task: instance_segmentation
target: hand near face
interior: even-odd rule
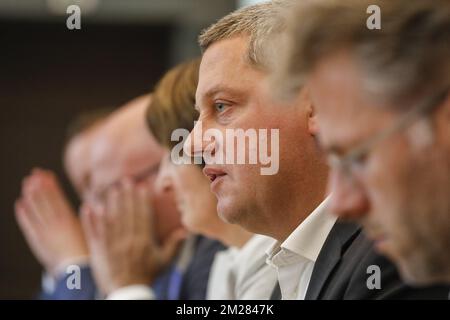
[[[88,256],[88,252],[80,222],[65,196],[56,177],[52,172],[39,169],[35,169],[30,176],[26,177],[23,181],[21,198],[16,201],[15,206],[16,219],[34,255],[43,266],[47,272],[56,276],[58,271],[57,269],[65,263],[77,258]]]
[[[186,234],[183,229],[174,231],[165,243],[159,244],[155,239],[154,221],[149,192],[145,186],[136,186],[127,180],[119,187],[108,191],[105,202],[101,204],[84,205],[82,211],[82,222],[91,253],[91,264],[97,284],[102,292],[106,295],[119,288],[135,284],[141,284],[150,285],[161,271],[168,266],[177,251],[179,244]]]

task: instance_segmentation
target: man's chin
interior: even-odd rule
[[[217,211],[219,216],[224,222],[232,224],[235,224],[239,222],[237,211],[233,205],[232,206],[232,202],[227,199],[220,199],[219,197],[217,204]]]
[[[445,268],[439,268],[438,264],[422,255],[416,253],[408,257],[399,257],[398,260],[397,265],[402,278],[406,283],[412,286],[424,286],[429,285],[446,283],[450,283],[450,272]]]
[[[411,261],[400,260],[397,264],[401,277],[406,284],[413,286],[421,286],[426,285],[437,282],[434,278],[425,273],[423,269],[417,265],[413,265]]]
[[[228,212],[227,210],[219,209],[219,205],[218,208],[218,214],[220,218],[220,219],[226,223],[233,224],[235,223],[235,219],[233,215]]]

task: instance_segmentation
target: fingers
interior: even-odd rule
[[[80,211],[80,216],[83,229],[84,232],[87,239],[90,244],[92,238],[92,240],[99,238],[99,234],[97,230],[96,219],[94,211],[88,206],[90,205],[83,204]]]
[[[41,170],[38,173],[43,181],[43,186],[42,190],[43,194],[47,199],[47,201],[52,208],[56,218],[64,218],[69,217],[71,218],[75,216],[75,211],[70,204],[57,178],[53,172]]]
[[[38,227],[39,229],[38,221],[30,214],[30,210],[27,209],[22,200],[18,200],[15,204],[15,214],[16,220],[18,224],[28,243],[33,243],[38,240],[39,236]]]
[[[107,220],[106,209],[104,205],[100,204],[93,206],[93,210],[92,219],[96,234],[100,240],[101,239],[108,242],[109,239],[109,235],[111,232],[110,227]]]
[[[32,174],[28,177],[24,179],[22,190],[22,195],[29,208],[45,223],[53,223],[61,218],[74,217],[74,211],[69,204],[59,184],[55,175],[50,171],[39,169],[33,169]]]
[[[120,222],[121,216],[124,210],[123,208],[123,204],[121,200],[121,194],[119,188],[113,188],[107,192],[106,196],[105,213],[105,217],[106,221],[103,222],[108,226],[107,232],[113,236],[115,235],[119,237],[122,232],[124,227]]]
[[[151,241],[151,245],[156,245],[157,241],[155,235],[153,213],[152,207],[151,200],[147,186],[141,185],[137,187],[136,196],[136,218],[139,222],[137,225],[137,233],[142,233],[144,232],[149,235],[149,241]]]
[[[131,232],[135,232],[136,228],[136,224],[139,223],[136,218],[137,212],[136,204],[137,200],[136,188],[129,179],[125,179],[121,185],[121,198],[123,210],[121,218],[122,224],[123,222],[123,227]]]
[[[148,195],[145,190],[139,191],[140,187],[135,186],[129,179],[125,179],[119,186],[112,189],[107,192],[106,203],[106,214],[109,231],[114,236],[119,237],[125,233],[139,233],[142,228],[144,228],[149,232],[148,222],[150,207]]]
[[[32,214],[44,224],[51,222],[53,214],[51,209],[41,190],[42,190],[42,181],[40,177],[35,175],[32,175],[24,180],[22,192],[22,198],[24,203],[32,212]]]

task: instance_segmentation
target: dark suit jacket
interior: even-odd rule
[[[179,300],[205,300],[210,271],[212,264],[217,252],[224,250],[226,247],[218,241],[209,239],[205,237],[200,236],[197,238],[196,251],[188,267],[184,276],[180,292]]]
[[[447,299],[450,290],[449,286],[436,286],[420,288],[413,288],[407,285],[402,281],[394,264],[384,257],[376,253],[373,247],[373,243],[363,234],[361,227],[353,223],[337,221],[331,231],[316,261],[305,298],[305,300],[344,300],[389,299]],[[380,289],[368,289],[367,280],[373,273],[367,270],[369,266],[377,266],[380,270]],[[282,298],[278,284],[272,295],[272,299]]]
[[[179,299],[193,300],[196,299],[206,299],[206,294],[207,284],[209,277],[209,272],[214,258],[217,252],[226,248],[220,242],[206,238],[201,236],[197,236],[194,254],[184,274],[181,284]],[[39,295],[39,299],[52,300],[92,300],[96,298],[97,294],[97,289],[89,266],[81,267],[81,290],[69,290],[66,285],[67,279],[70,275],[65,275],[58,279],[55,290],[52,294],[47,294],[43,292]],[[158,299],[163,300],[167,299],[169,286],[169,279],[173,268],[171,266],[157,278],[153,287]]]

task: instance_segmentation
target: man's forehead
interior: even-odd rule
[[[200,66],[200,71],[218,66],[221,62],[225,62],[244,63],[246,60],[246,53],[248,49],[248,37],[244,36],[236,36],[231,38],[220,40],[210,45],[203,54],[202,59]]]
[[[317,114],[319,129],[319,136],[321,141],[325,146],[334,145],[347,145],[355,143],[362,136],[364,136],[375,130],[376,127],[380,125],[380,120],[382,117],[380,108],[364,94],[362,83],[362,74],[357,65],[353,61],[351,55],[347,52],[343,51],[320,60],[311,73],[308,83],[312,101]]]
[[[94,186],[100,189],[108,187],[116,183],[119,183],[123,178],[130,177],[132,178],[150,174],[157,171],[161,158],[159,154],[140,150],[135,150],[135,152],[120,152],[123,150],[116,150],[116,155],[112,158],[107,159],[107,158],[98,159],[97,163],[94,163],[92,173],[92,179]]]
[[[262,75],[262,73],[250,64],[247,60],[247,40],[242,37],[235,37],[235,38],[219,41],[208,48],[204,54],[200,68],[199,75],[199,82],[196,94],[196,102],[199,107],[203,100],[213,98],[216,94],[221,93],[229,94],[235,98],[238,98],[249,92],[252,87],[256,86]]]
[[[241,70],[252,69],[247,59],[248,47],[248,40],[244,37],[233,37],[233,38],[221,40],[214,43],[204,52],[200,65],[199,72],[199,81],[202,82],[202,76],[222,78],[224,76],[236,75]]]

